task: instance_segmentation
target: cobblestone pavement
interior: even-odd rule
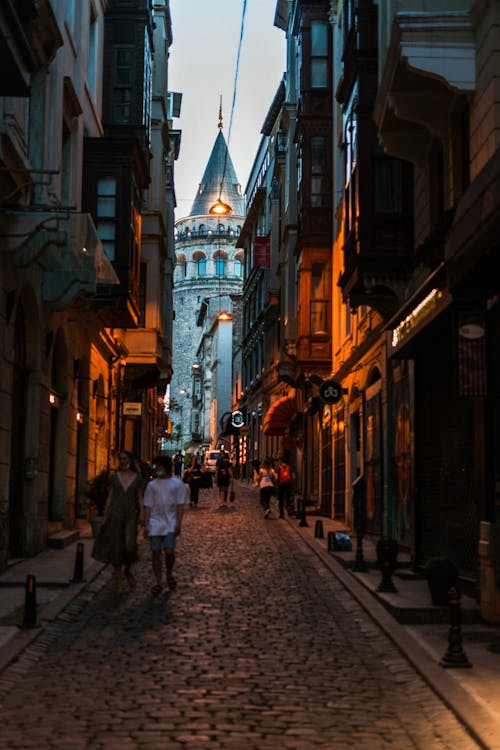
[[[105,750],[226,750],[301,750],[355,748],[359,750],[407,750],[411,748],[467,750],[478,747],[455,718],[286,521],[262,518],[255,490],[238,486],[236,506],[224,512],[215,508],[215,493],[202,493],[200,509],[188,510],[178,546],[177,591],[153,601],[149,592],[151,584],[149,552],[145,545],[137,571],[139,584],[134,592],[116,598],[107,569],[0,677],[0,746],[2,750],[51,748]]]

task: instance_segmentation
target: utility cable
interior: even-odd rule
[[[244,34],[246,10],[247,6],[247,0],[243,0],[242,15],[241,20],[239,40],[238,44],[233,89],[232,101],[229,121],[228,136],[225,153],[223,171],[220,185],[219,198],[219,202],[221,199],[222,190],[226,171],[228,154],[233,122],[233,118],[236,101],[237,89],[241,51]]]

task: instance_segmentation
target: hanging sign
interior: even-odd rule
[[[242,412],[239,410],[237,410],[231,413],[231,422],[232,426],[236,428],[240,428],[244,423],[244,418]]]
[[[322,402],[326,404],[334,404],[340,401],[343,395],[343,388],[336,380],[326,380],[319,386],[319,397]]]

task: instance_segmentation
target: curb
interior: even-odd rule
[[[500,750],[500,729],[487,710],[460,685],[453,678],[446,670],[433,660],[412,635],[390,615],[387,609],[332,556],[315,542],[309,535],[287,518],[288,525],[306,544],[356,600],[367,614],[384,632],[430,687],[453,713],[483,750]]]

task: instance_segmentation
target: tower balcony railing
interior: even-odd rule
[[[239,226],[235,227],[231,226],[219,225],[213,228],[205,225],[201,225],[197,228],[192,228],[188,227],[176,230],[175,235],[176,241],[191,241],[194,239],[220,239],[231,240],[236,238],[239,236],[241,229]]]

